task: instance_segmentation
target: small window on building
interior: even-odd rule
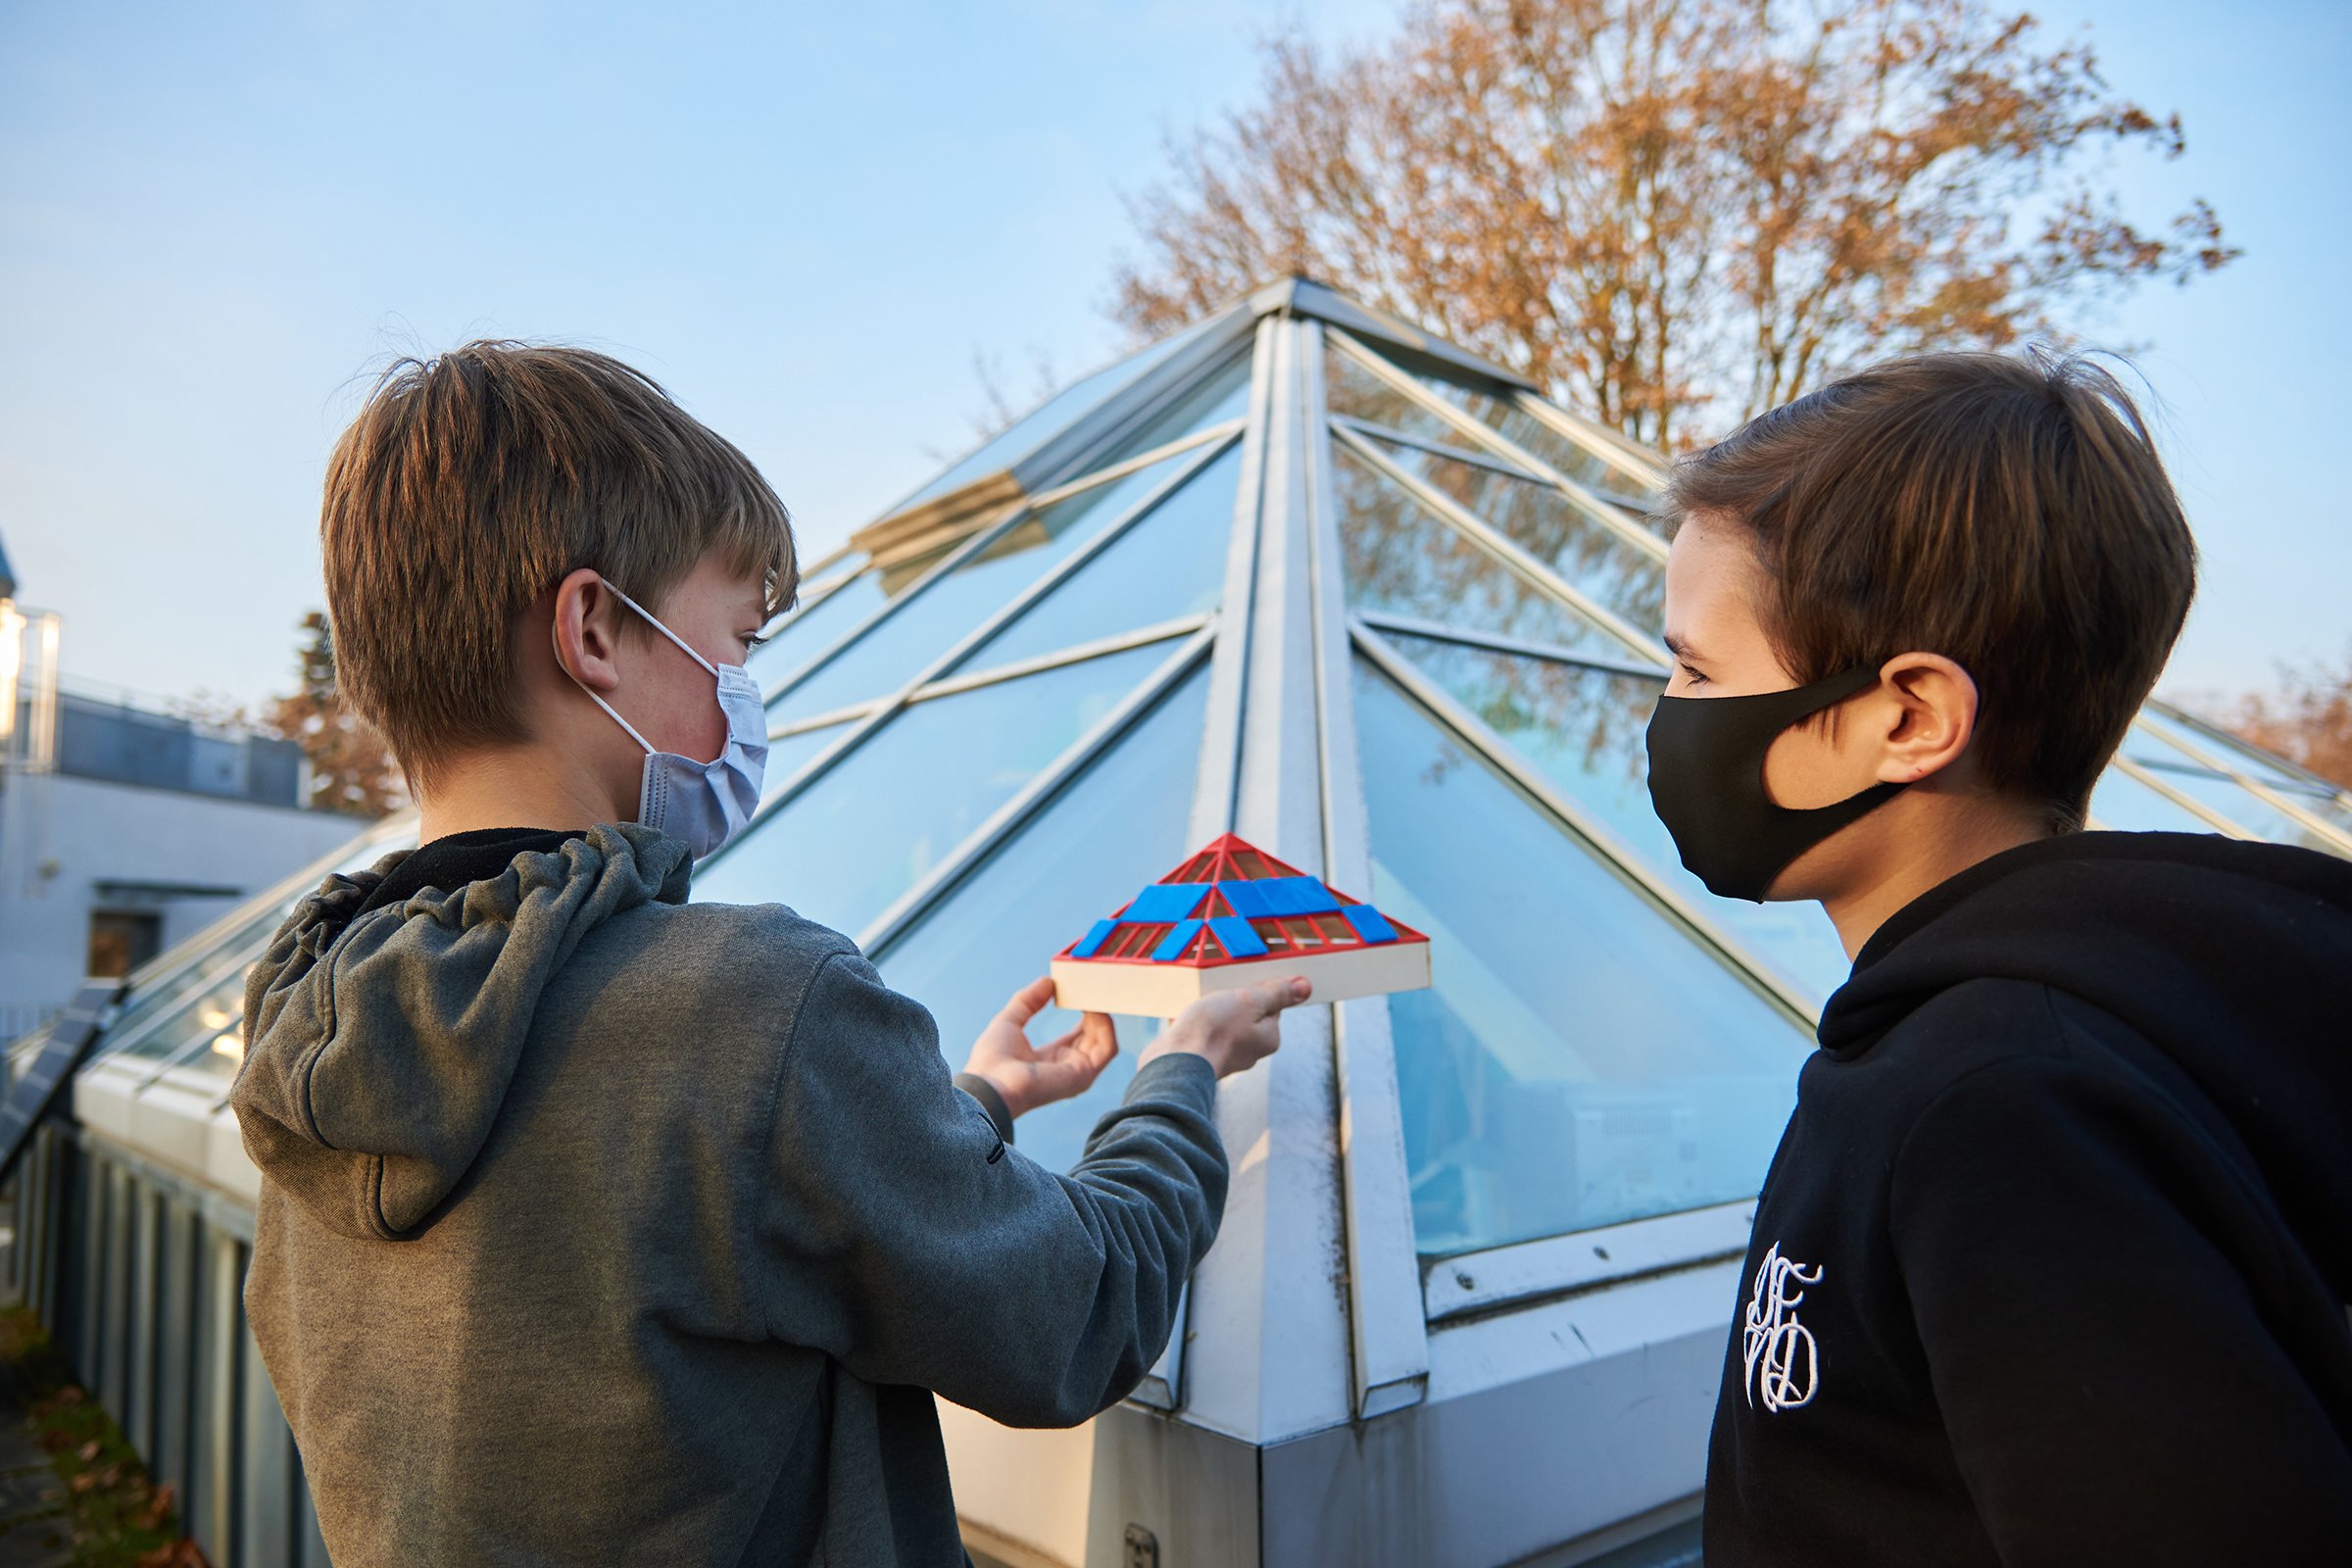
[[[160,949],[161,914],[147,911],[93,911],[90,922],[87,974],[94,978],[120,978],[154,956]]]

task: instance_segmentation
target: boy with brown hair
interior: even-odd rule
[[[788,515],[750,463],[627,366],[583,350],[482,342],[387,371],[330,460],[320,530],[341,687],[399,754],[418,802],[420,849],[328,882],[297,907],[248,980],[245,1058],[231,1099],[263,1181],[245,1303],[298,1446],[326,1544],[341,1567],[563,1563],[962,1565],[933,1394],[1012,1424],[1073,1425],[1127,1394],[1164,1348],[1184,1283],[1214,1236],[1228,1172],[1213,1121],[1215,1080],[1263,1058],[1305,982],[1276,981],[1201,1003],[1163,1032],[1067,1177],[1006,1151],[1022,1110],[1084,1091],[1117,1050],[1106,1016],[1034,1049],[1024,1027],[1053,998],[1050,979],[1017,991],[952,1082],[928,1013],[886,988],[851,942],[781,907],[686,904],[691,859],[715,850],[758,807],[768,723],[742,660],[798,584]]]
[[[1856,962],[1829,1004],[1755,1217],[1710,1446],[1704,1527],[1707,1564],[2341,1563],[2352,1531],[2352,863],[2304,850],[2197,835],[2083,832],[2092,787],[2162,669],[2194,591],[2194,545],[2136,409],[2110,375],[2083,361],[1947,354],[1898,362],[1857,374],[1763,416],[1676,469],[1666,616],[1676,669],[1650,726],[1652,798],[1690,868],[1722,896],[1822,902]]]

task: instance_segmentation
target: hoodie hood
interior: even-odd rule
[[[248,978],[245,1007],[247,1052],[230,1098],[255,1164],[312,1218],[345,1237],[402,1240],[417,1235],[472,1163],[496,1121],[546,988],[589,930],[641,904],[684,902],[691,864],[683,842],[634,824],[602,824],[554,853],[518,853],[499,874],[445,890],[432,888],[359,915],[373,889],[407,857],[391,855],[367,872],[333,876],[297,906]]]
[[[1984,977],[2027,981],[2065,992],[2116,1018],[2170,1056],[2225,1115],[2255,1157],[2288,1220],[2344,1298],[2352,1298],[2352,863],[2307,850],[2202,835],[2085,832],[2035,843],[1994,857],[1923,896],[1886,922],[1859,954],[1852,979],[1829,1001],[1819,1029],[1823,1050],[1838,1058],[1857,1057],[1942,991]]]

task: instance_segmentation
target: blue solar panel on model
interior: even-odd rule
[[[1251,928],[1248,920],[1237,916],[1221,916],[1208,919],[1208,926],[1228,956],[1235,958],[1254,957],[1265,955],[1269,950]]]
[[[1129,924],[1158,924],[1184,920],[1192,915],[1207,892],[1209,883],[1155,883],[1146,887],[1119,917]]]
[[[1185,919],[1174,927],[1152,955],[1153,961],[1170,961],[1182,956],[1186,948],[1200,929],[1203,922],[1198,919]]]
[[[1369,905],[1358,904],[1344,906],[1340,911],[1366,944],[1373,945],[1396,942],[1398,938],[1394,926],[1378,909]]]
[[[1341,907],[1336,899],[1319,879],[1308,876],[1286,877],[1260,879],[1248,884],[1258,891],[1270,916],[1287,917],[1337,911]]]
[[[1094,922],[1086,935],[1072,949],[1072,956],[1083,958],[1092,956],[1116,928],[1117,922],[1109,919],[1102,919]]]
[[[1274,918],[1274,912],[1261,890],[1263,886],[1262,882],[1226,880],[1215,883],[1216,891],[1224,898],[1236,915],[1246,918]]]

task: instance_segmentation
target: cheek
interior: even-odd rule
[[[717,759],[723,747],[726,731],[724,717],[717,706],[712,678],[681,658],[677,662],[687,666],[683,671],[665,671],[661,691],[662,713],[660,734],[648,731],[657,748],[705,762]]]
[[[1827,724],[1813,723],[1793,726],[1777,737],[1767,755],[1764,770],[1765,789],[1774,803],[1789,809],[1812,808],[1836,804],[1855,792],[1846,760]]]

